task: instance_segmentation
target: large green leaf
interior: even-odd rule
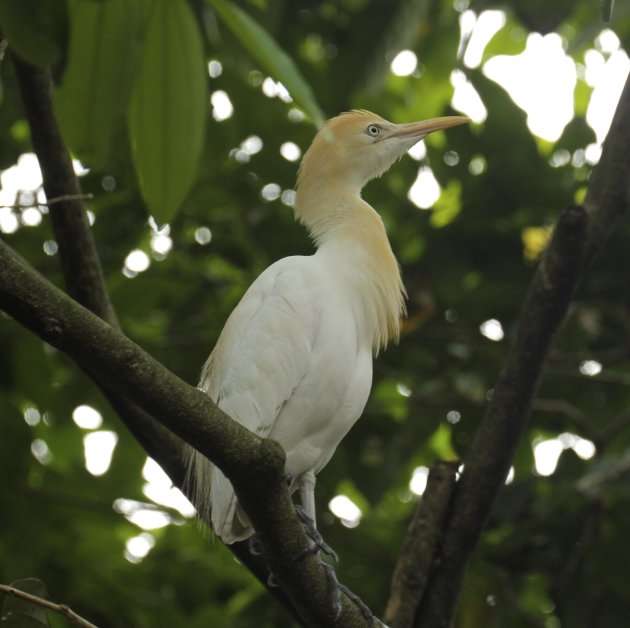
[[[224,0],[208,0],[225,24],[241,42],[262,68],[284,85],[298,105],[300,105],[311,118],[317,127],[321,127],[325,121],[325,117],[309,85],[302,76],[293,60],[277,43],[265,29],[237,6]]]
[[[22,0],[18,3],[14,0],[0,0],[0,29],[9,42],[9,46],[16,51],[19,56],[32,63],[43,66],[55,63],[61,54],[53,33],[55,22],[64,11],[64,4],[54,0]]]
[[[173,218],[196,178],[205,132],[207,105],[207,75],[201,38],[195,19],[187,3],[167,0],[157,0],[153,5],[144,43],[141,62],[129,109],[129,123],[135,166],[139,179],[142,193],[151,213],[159,223],[165,223]]]
[[[106,2],[87,2],[83,0],[73,0],[70,4],[70,38],[67,64],[60,87],[55,93],[57,112],[65,139],[72,149],[84,163],[100,167],[104,165],[109,152],[111,138],[127,107],[139,55],[145,3],[122,0],[110,0]]]

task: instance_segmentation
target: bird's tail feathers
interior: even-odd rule
[[[220,470],[204,456],[192,447],[186,447],[185,462],[187,469],[186,485],[188,493],[192,498],[200,518],[207,523],[211,522],[214,532],[221,538],[224,543],[229,544],[249,538],[254,531],[248,518],[240,506],[231,483]]]
[[[184,455],[184,461],[187,471],[184,485],[186,493],[190,498],[197,511],[198,517],[205,522],[210,523],[211,519],[212,502],[211,497],[211,487],[214,465],[204,456],[191,446],[186,445]]]

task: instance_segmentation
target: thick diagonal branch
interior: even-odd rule
[[[239,498],[259,535],[263,550],[272,571],[307,626],[328,627],[334,626],[367,627],[367,621],[357,606],[344,596],[341,616],[336,620],[328,577],[318,557],[311,555],[295,560],[311,544],[294,510],[284,477],[284,452],[277,442],[261,439],[223,413],[205,394],[182,381],[130,340],[74,301],[43,278],[0,240],[0,308],[50,344],[70,355],[92,372],[97,372],[104,385],[129,399],[186,442],[193,443],[197,449],[216,464],[231,480]]]

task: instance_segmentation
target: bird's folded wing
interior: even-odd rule
[[[202,373],[200,388],[207,392],[229,416],[263,438],[269,435],[281,409],[310,368],[313,343],[319,331],[318,301],[316,297],[318,280],[311,272],[307,258],[295,257],[281,260],[267,269],[252,285],[230,316],[215,347]],[[202,469],[197,473],[207,477],[197,477],[197,483],[211,481],[211,486],[205,487],[211,510],[214,530],[226,543],[250,536],[251,529],[242,512],[237,512],[236,498],[231,484],[219,470],[209,472]]]

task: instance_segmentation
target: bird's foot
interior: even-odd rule
[[[339,582],[334,568],[332,565],[322,562],[332,590],[333,602],[333,607],[335,611],[335,621],[340,617],[342,610],[342,593],[344,594],[357,605],[365,618],[369,626],[374,626],[374,616],[369,608],[358,595],[354,593],[347,587]]]
[[[295,507],[298,515],[303,524],[307,534],[314,544],[314,545],[301,552],[295,559],[298,560],[303,558],[308,555],[317,553],[320,551],[329,556],[336,562],[339,562],[339,558],[337,554],[324,540],[322,536],[317,529],[313,520],[306,512],[302,506],[298,505]]]
[[[259,556],[263,554],[261,546],[260,541],[257,534],[253,534],[248,540],[248,547],[250,554],[255,556]]]

